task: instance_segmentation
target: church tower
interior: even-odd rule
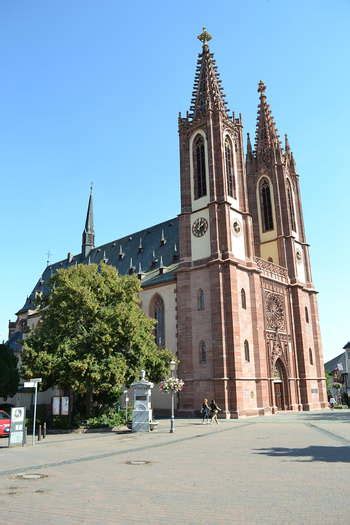
[[[248,134],[246,167],[249,202],[249,208],[253,218],[255,252],[258,257],[288,270],[292,321],[294,334],[293,339],[297,361],[297,373],[300,379],[300,408],[311,409],[320,399],[321,404],[325,403],[323,361],[316,294],[312,281],[309,253],[309,246],[306,240],[301,202],[299,179],[287,136],[283,148],[281,144],[276,126],[266,96],[266,86],[261,80],[258,85],[259,100],[255,144],[255,151],[253,151]]]
[[[95,238],[94,228],[93,205],[92,187],[91,185],[87,212],[84,230],[82,236],[82,257],[87,258],[92,249],[95,247],[94,236]]]
[[[216,399],[227,417],[236,417],[243,393],[239,378],[246,374],[254,376],[261,373],[259,357],[247,356],[249,352],[248,339],[253,350],[253,339],[257,347],[263,344],[262,325],[252,333],[252,326],[257,326],[256,301],[260,301],[258,275],[255,270],[252,222],[248,210],[248,198],[246,186],[241,117],[229,114],[216,63],[208,45],[211,36],[204,28],[198,38],[202,43],[202,50],[198,57],[191,108],[185,117],[179,117],[180,164],[181,178],[181,213],[179,217],[180,252],[180,266],[177,272],[177,310],[179,373],[184,380],[186,387],[180,398],[180,410],[186,412],[200,406],[203,397]],[[254,301],[254,308],[246,309],[246,302]],[[245,351],[247,359],[242,358]]]

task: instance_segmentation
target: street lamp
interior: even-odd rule
[[[174,412],[174,391],[172,388],[171,393],[171,420],[170,433],[174,433],[175,429]],[[170,365],[171,377],[175,378],[176,361],[174,360],[173,359],[170,363]]]
[[[32,445],[34,446],[35,444],[35,435],[36,419],[37,399],[38,383],[42,383],[42,378],[34,378],[24,382],[24,388],[35,388],[34,404],[33,425]]]
[[[127,424],[128,418],[128,403],[129,399],[128,395],[128,391],[127,389],[123,391],[123,392],[125,396],[125,418]]]

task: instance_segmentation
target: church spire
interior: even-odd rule
[[[263,154],[268,150],[275,149],[273,148],[280,145],[278,131],[271,113],[270,107],[267,103],[265,92],[266,88],[264,82],[260,80],[258,87],[258,91],[260,95],[260,100],[258,108],[257,124],[256,129],[255,148],[256,156]]]
[[[202,33],[197,37],[202,43],[202,51],[198,56],[195,78],[190,110],[190,117],[194,118],[204,115],[207,111],[214,110],[218,110],[228,115],[228,111],[227,104],[225,100],[225,95],[221,86],[221,82],[214,57],[210,52],[208,43],[212,38],[204,26]]]
[[[86,258],[89,254],[91,250],[95,247],[94,240],[94,228],[93,209],[93,205],[92,184],[90,187],[90,195],[89,197],[87,213],[86,217],[85,226],[82,236],[82,255]]]

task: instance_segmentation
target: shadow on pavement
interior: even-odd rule
[[[259,449],[255,449],[254,453],[257,454],[266,455],[272,457],[276,457],[283,458],[281,457],[300,458],[296,461],[306,461],[313,462],[317,461],[330,462],[350,462],[350,446],[310,446],[303,448],[279,448],[279,447]]]

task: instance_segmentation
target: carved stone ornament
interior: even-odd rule
[[[267,324],[267,328],[275,330],[278,329],[283,329],[285,326],[285,315],[283,295],[267,292],[265,296],[265,312]]]

